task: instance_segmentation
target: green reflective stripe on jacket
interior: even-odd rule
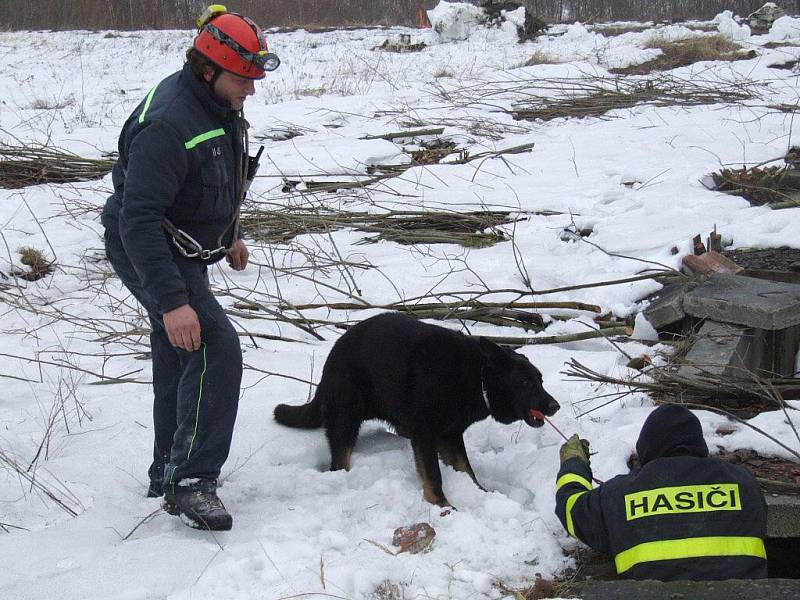
[[[199,135],[185,142],[185,148],[189,150],[193,149],[198,145],[210,139],[226,135],[225,129],[220,128]]]
[[[745,556],[767,559],[763,539],[755,537],[718,536],[720,537],[702,537],[649,542],[637,545],[616,555],[615,560],[617,573],[621,574],[640,563],[664,560],[696,558],[697,557]]]
[[[156,84],[150,91],[146,97],[145,104],[139,117],[138,121],[140,124],[144,122],[146,114],[149,108],[151,103],[159,84]]]
[[[582,476],[572,473],[566,473],[556,481],[556,491],[560,490],[564,486],[570,483],[577,483],[581,485],[588,490],[592,490],[592,483]]]
[[[565,510],[566,515],[567,531],[572,537],[577,538],[576,533],[575,535],[574,525],[571,512],[575,503],[583,494],[588,493],[584,491],[574,494],[567,499]]]

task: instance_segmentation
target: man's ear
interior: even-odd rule
[[[206,65],[203,68],[203,77],[206,82],[209,83],[211,82],[214,76],[214,71],[213,67]]]

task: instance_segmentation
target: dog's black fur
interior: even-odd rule
[[[521,419],[535,428],[544,424],[529,413],[535,409],[550,417],[559,409],[559,404],[543,389],[541,373],[522,355],[481,338],[476,339],[396,313],[385,313],[365,320],[348,330],[334,345],[324,365],[322,376],[313,401],[301,406],[278,405],[274,412],[275,419],[283,425],[301,428],[316,428],[324,425],[331,452],[331,470],[350,469],[352,451],[362,422],[369,419],[381,419],[392,425],[399,435],[411,439],[417,470],[422,480],[425,499],[440,506],[450,505],[443,493],[437,452],[445,463],[469,475],[479,487],[464,447],[463,433],[470,425],[489,416],[505,424]]]

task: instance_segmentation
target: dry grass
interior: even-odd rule
[[[404,596],[403,589],[398,585],[388,580],[383,582],[375,589],[370,597],[370,600],[403,600]]]
[[[318,87],[311,87],[296,89],[295,94],[299,97],[320,97],[326,93],[326,89],[323,85]]]
[[[38,249],[27,247],[19,248],[20,262],[28,268],[28,270],[12,269],[12,275],[26,281],[37,281],[52,273],[55,269],[53,263],[45,258],[44,254]]]
[[[648,29],[652,28],[652,24],[630,24],[608,25],[598,24],[593,26],[589,27],[590,31],[599,33],[606,37],[616,37],[628,33],[640,33]]]
[[[776,49],[788,47],[796,47],[800,46],[800,43],[793,41],[782,41],[780,42],[770,42],[766,43],[763,47],[767,49]]]
[[[538,48],[524,64],[523,66],[532,66],[546,64],[557,64],[563,61],[561,61],[549,54],[540,50]]]
[[[721,35],[693,37],[681,40],[668,40],[656,37],[647,44],[645,48],[662,50],[662,54],[651,60],[641,64],[612,70],[616,74],[645,74],[656,71],[664,71],[669,70],[703,61],[735,61],[754,57],[755,51],[744,52],[741,47]]]
[[[498,587],[503,591],[513,596],[515,600],[543,600],[553,598],[577,598],[582,596],[586,582],[590,580],[601,581],[614,580],[616,576],[613,565],[609,558],[589,548],[581,547],[567,552],[575,561],[575,566],[568,569],[558,574],[552,579],[545,579],[536,574],[532,587],[517,589],[500,584]]]
[[[35,110],[61,110],[66,108],[75,104],[75,100],[72,96],[64,100],[53,100],[37,99],[32,103],[31,108]]]
[[[606,37],[614,37],[629,33],[641,33],[655,26],[651,23],[599,23],[589,26],[589,30],[601,34]],[[708,32],[717,31],[717,25],[710,23],[682,23],[683,26],[693,31]]]
[[[447,67],[441,67],[433,73],[433,77],[438,79],[443,78],[453,78],[455,75],[451,69]]]
[[[680,58],[699,60],[712,60],[740,50],[742,47],[721,35],[717,34],[709,36],[701,36],[678,40],[668,40],[657,37],[651,39],[645,47],[651,49],[659,49]]]

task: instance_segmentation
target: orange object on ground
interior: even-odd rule
[[[427,13],[422,2],[420,2],[418,14],[419,18],[419,28],[430,28],[431,24],[428,18]]]

